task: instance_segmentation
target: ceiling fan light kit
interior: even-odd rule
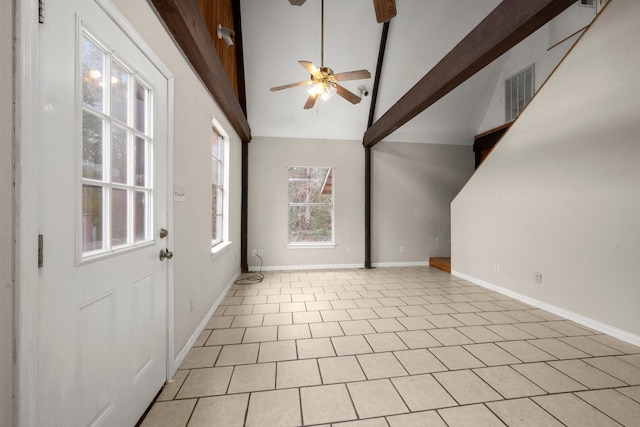
[[[366,69],[335,74],[331,68],[324,66],[324,0],[321,1],[321,65],[318,69],[312,62],[302,60],[298,62],[310,73],[310,80],[273,87],[272,86],[271,91],[276,91],[293,87],[312,85],[308,92],[309,96],[304,106],[305,110],[313,108],[319,98],[323,100],[327,100],[336,94],[354,104],[360,103],[361,97],[357,95],[338,84],[339,81],[363,79],[371,78],[371,74]],[[292,0],[292,4],[302,4],[300,3],[294,3]]]

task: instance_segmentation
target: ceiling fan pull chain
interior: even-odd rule
[[[324,0],[321,0],[321,67],[324,67]]]

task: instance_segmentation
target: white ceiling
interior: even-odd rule
[[[248,120],[254,137],[260,136],[298,138],[362,140],[367,125],[371,95],[355,106],[337,96],[325,102],[318,102],[315,109],[303,110],[308,87],[298,87],[275,92],[269,91],[271,87],[309,79],[308,72],[296,61],[309,60],[320,66],[320,40],[321,0],[307,0],[303,6],[291,6],[288,0],[242,0],[242,23]],[[488,14],[501,0],[396,0],[397,16],[391,20],[378,97],[376,119],[382,115]],[[502,66],[499,59],[385,139],[389,141],[455,144],[472,144],[474,135],[478,133],[486,108],[495,89]],[[325,30],[324,63],[337,73],[365,68],[371,72],[372,79],[343,82],[343,86],[357,94],[359,86],[364,84],[371,93],[383,26],[376,22],[372,0],[325,0]]]

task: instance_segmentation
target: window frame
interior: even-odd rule
[[[336,179],[336,166],[287,166],[287,226],[286,247],[289,249],[330,249],[336,247],[335,238],[335,221],[336,199],[335,185]],[[330,206],[331,210],[331,241],[323,242],[291,242],[289,232],[289,224],[292,206]],[[289,194],[289,183],[291,178],[290,171],[294,169],[327,169],[331,174],[331,203],[292,203]]]
[[[212,218],[211,241],[210,245],[212,258],[221,253],[232,243],[229,239],[229,146],[229,136],[219,122],[213,116],[211,121],[212,139],[210,149],[212,162],[210,164],[211,169],[210,173],[211,181],[213,181],[213,148],[214,138],[216,138],[221,159],[217,159],[220,163],[218,170],[218,174],[219,188],[221,196],[218,206],[221,206],[222,213],[215,212],[220,218],[217,222],[217,227],[220,227],[219,234],[215,239],[213,235],[213,216]],[[211,211],[213,215],[213,194]],[[212,186],[217,184],[211,182]]]

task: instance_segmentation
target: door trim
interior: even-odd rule
[[[38,81],[39,41],[38,2],[16,1],[15,5],[16,43],[16,67],[14,79],[15,91],[15,214],[15,274],[14,329],[16,345],[16,364],[14,370],[14,423],[20,427],[36,426],[38,407],[37,389],[38,385],[38,291],[39,275],[38,266],[39,200],[39,172],[37,166],[39,159],[37,134],[40,118],[32,113],[39,110],[39,86],[32,83]],[[166,113],[167,129],[167,173],[169,178],[167,188],[167,226],[173,231],[173,163],[174,77],[171,71],[132,25],[110,0],[95,0],[96,4],[102,9],[167,80],[167,109]],[[167,263],[166,332],[166,375],[168,380],[174,375],[177,368],[174,363],[174,271],[172,263]]]

